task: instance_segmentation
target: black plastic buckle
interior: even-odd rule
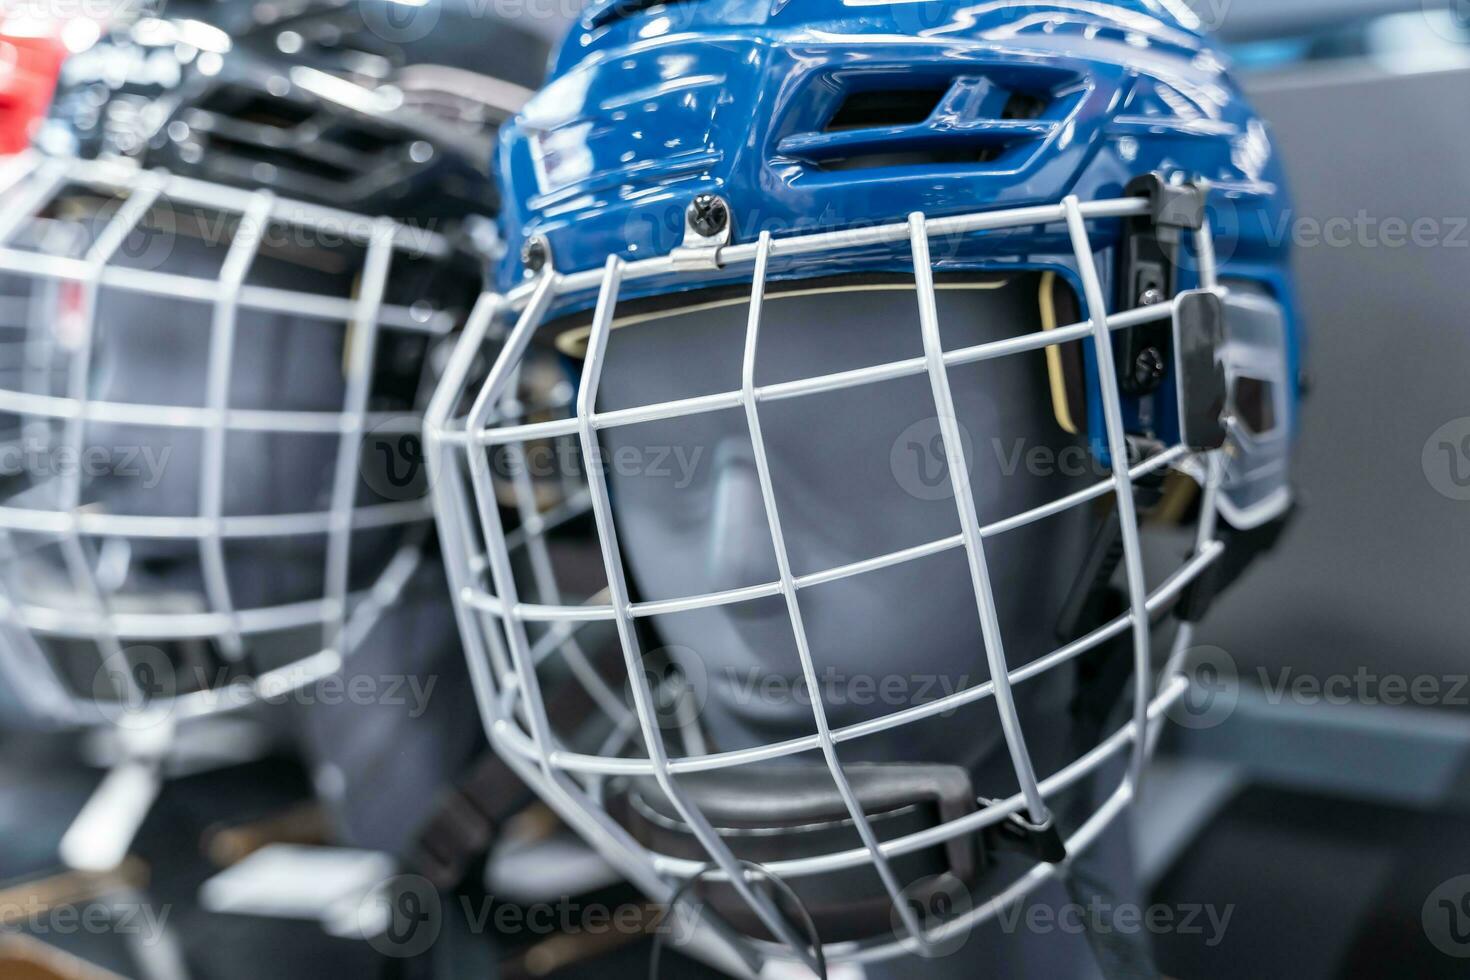
[[[998,823],[986,827],[981,834],[986,852],[1001,851],[1021,854],[1043,863],[1057,864],[1066,860],[1068,856],[1065,844],[1056,826],[1055,817],[1050,817],[1044,825],[1037,826],[1018,814],[1013,814]],[[995,801],[982,801],[986,806]]]
[[[1177,274],[1179,254],[1184,232],[1198,230],[1203,226],[1207,186],[1193,182],[1169,183],[1160,173],[1150,173],[1131,180],[1124,194],[1148,198],[1150,205],[1148,213],[1127,220],[1120,256],[1116,310],[1125,311],[1171,300],[1178,292]],[[1136,396],[1153,393],[1163,381],[1171,363],[1171,327],[1167,321],[1144,324],[1119,332],[1114,341],[1120,387],[1125,393]]]
[[[1225,312],[1223,300],[1215,290],[1193,289],[1182,292],[1176,297],[1172,326],[1172,337],[1176,350],[1176,385],[1178,393],[1180,441],[1196,453],[1222,448],[1228,438],[1225,418],[1230,399],[1223,356],[1225,341]]]
[[[1273,549],[1284,531],[1296,515],[1298,506],[1294,501],[1286,512],[1256,528],[1241,530],[1222,524],[1217,534],[1225,546],[1223,554],[1207,567],[1183,590],[1176,606],[1176,614],[1182,622],[1198,622],[1203,619],[1219,595],[1235,582],[1254,560]]]

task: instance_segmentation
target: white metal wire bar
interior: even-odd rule
[[[959,836],[975,833],[1025,812],[1028,806],[1019,792],[1007,798],[990,802],[980,809],[909,834],[880,842],[879,849],[890,859],[942,845]],[[1065,792],[1092,775],[1134,741],[1138,731],[1131,718],[1089,750],[1040,781],[1043,797],[1052,798]],[[866,847],[855,847],[844,851],[794,858],[772,860],[763,866],[786,879],[828,874],[864,865],[872,858]],[[725,880],[724,869],[703,872],[703,862],[654,853],[650,858],[660,873],[683,878],[702,872],[709,880]],[[1185,678],[1176,678],[1172,684],[1164,686],[1149,707],[1147,719],[1159,717],[1189,687]],[[1125,778],[1122,784],[1131,788],[1131,782]]]
[[[580,490],[561,501],[548,510],[537,514],[517,527],[507,532],[506,543],[509,549],[514,550],[524,545],[532,535],[543,535],[588,512],[590,508],[590,495],[584,490]]]
[[[25,342],[19,388],[24,391],[42,391],[52,384],[51,373],[58,342],[51,327],[53,313],[44,309],[33,285],[26,285],[25,290],[27,307],[24,322]],[[22,418],[20,427],[22,435],[34,435],[39,431],[44,439],[50,424],[44,419]]]
[[[38,634],[79,639],[91,639],[109,630],[122,640],[213,639],[233,627],[243,635],[261,634],[322,625],[332,617],[332,609],[324,598],[272,606],[236,610],[233,619],[214,612],[175,613],[133,613],[114,611],[108,616],[88,615],[77,609],[15,604],[7,600],[0,608],[0,615]]]
[[[133,641],[212,640],[228,660],[249,636],[314,627],[346,638],[337,644],[347,650],[367,631],[418,564],[417,543],[399,549],[368,590],[250,609],[232,609],[220,546],[223,540],[333,534],[341,529],[420,525],[432,516],[431,499],[406,501],[341,509],[334,482],[334,505],[325,512],[224,516],[220,505],[226,433],[237,430],[344,436],[366,430],[416,432],[420,424],[402,413],[276,411],[228,408],[230,350],[237,309],[255,309],[358,325],[364,311],[362,282],[353,298],[250,285],[244,279],[267,225],[336,232],[339,240],[364,243],[371,259],[374,236],[390,238],[388,252],[444,256],[451,248],[442,236],[394,223],[152,172],[28,154],[0,176],[7,185],[0,207],[5,242],[19,235],[28,220],[41,229],[67,224],[39,216],[57,196],[86,187],[101,188],[103,225],[84,255],[46,253],[56,245],[50,238],[0,249],[0,268],[32,284],[47,281],[78,284],[84,300],[77,305],[78,337],[70,344],[62,393],[48,394],[49,376],[32,371],[0,394],[0,411],[14,412],[46,439],[55,422],[66,451],[75,452],[91,423],[201,429],[200,502],[194,514],[152,515],[113,513],[104,506],[82,508],[80,472],[29,485],[28,494],[0,507],[0,528],[40,542],[55,536],[76,606],[31,604],[23,587],[0,597],[0,616],[40,654],[35,638],[46,636],[94,641],[103,660],[111,660]],[[100,291],[111,287],[170,299],[213,304],[210,331],[204,405],[198,407],[95,401],[89,386]],[[197,541],[207,612],[119,611],[88,554],[98,537]],[[178,275],[111,264],[118,247],[163,200],[242,216],[217,277]],[[381,288],[368,326],[436,335],[454,327],[452,314],[416,304],[410,307],[382,303]],[[327,650],[277,671],[231,684],[232,691],[277,688],[322,667],[337,652]],[[198,692],[169,698],[170,711],[189,714],[236,703]],[[87,697],[61,692],[72,721],[102,721]],[[32,300],[33,320],[26,347],[53,333],[53,314]],[[122,669],[117,680],[141,698],[132,678]],[[31,509],[31,500],[47,501],[47,510]],[[26,365],[48,363],[28,355]]]
[[[498,294],[484,293],[478,299],[444,368],[442,380],[431,399],[424,416],[424,434],[429,483],[440,518],[436,521],[451,597],[468,588],[474,579],[468,545],[472,538],[467,522],[470,510],[464,495],[458,451],[443,440],[444,428],[462,393],[471,368],[480,355],[487,335],[503,308]],[[473,616],[467,603],[452,603],[465,649],[470,675],[482,721],[488,733],[499,717],[496,707],[496,683],[492,668],[503,676],[511,672],[504,655],[498,624],[483,628],[483,617]]]
[[[213,312],[206,383],[206,406],[213,414],[214,421],[204,432],[200,464],[200,516],[207,520],[212,531],[200,538],[200,558],[206,595],[214,609],[234,620],[230,585],[225,563],[222,538],[218,530],[223,511],[226,431],[224,421],[230,394],[238,292],[257,253],[272,204],[272,194],[260,190],[238,226],[219,274],[221,291]],[[238,661],[245,651],[238,631],[232,628],[220,638],[220,650],[227,659]]]
[[[0,641],[6,645],[7,656],[0,663],[0,680],[7,684],[12,695],[27,705],[39,717],[69,726],[83,722],[82,713],[56,673],[53,665],[33,636],[23,629],[6,628],[0,631]],[[0,618],[5,618],[5,598],[0,594]],[[6,627],[14,627],[13,621],[5,619]]]
[[[879,845],[886,857],[893,858],[941,845],[959,836],[974,833],[1026,812],[1028,805],[1020,792],[1004,799],[990,802],[980,809],[909,834],[884,841]],[[1049,799],[1067,791],[1091,775],[1135,741],[1138,730],[1130,718],[1090,750],[1043,779],[1040,784],[1042,795]],[[772,873],[791,878],[830,873],[864,865],[870,858],[866,848],[856,847],[844,851],[797,858],[774,860],[765,864]],[[685,877],[698,871],[700,862],[654,854],[655,865],[664,873]],[[1162,691],[1149,707],[1148,718],[1161,713],[1187,687],[1186,683]],[[710,872],[708,878],[719,881],[724,876],[719,872]]]
[[[326,596],[335,614],[324,628],[323,647],[340,649],[341,634],[348,611],[347,606],[353,509],[358,491],[358,477],[363,430],[362,421],[370,396],[376,356],[379,312],[393,255],[394,223],[387,219],[378,219],[366,253],[355,313],[346,335],[348,367],[344,406],[347,422],[339,441],[332,487],[331,519],[326,558]]]
[[[1204,478],[1195,545],[1196,554],[1215,544],[1215,532],[1218,516],[1217,497],[1222,476],[1221,450],[1204,455]],[[1167,683],[1182,672],[1184,659],[1192,646],[1194,634],[1194,622],[1180,620],[1171,648],[1160,675],[1160,684]],[[1162,725],[1156,725],[1149,731],[1146,749],[1151,755],[1162,732]]]
[[[926,363],[922,356],[907,359],[757,387],[754,396],[760,402],[831,392],[881,381],[898,379],[925,373]],[[741,406],[741,392],[729,391],[593,414],[595,429],[665,420],[702,412],[719,411]],[[944,364],[951,367],[1089,338],[1095,329],[1090,319],[1048,331],[1042,331],[944,352]],[[516,441],[574,435],[574,419],[561,419],[546,422],[501,426],[476,432],[473,439],[483,445],[499,445]],[[1166,317],[1171,307],[1157,304],[1109,316],[1108,329],[1119,330]],[[465,442],[465,429],[446,426],[443,437],[448,442]]]
[[[502,304],[498,296],[480,298],[445,371],[445,382],[438,388],[426,414],[425,429],[432,488],[444,514],[438,524],[446,555],[451,556],[446,566],[451,587],[458,591],[475,577],[463,545],[472,539],[466,522],[472,516],[453,446],[443,441],[444,427],[462,391],[465,379]],[[618,845],[613,857],[625,874],[652,896],[670,897],[672,887],[659,878],[647,861],[631,858],[639,850],[626,831],[599,811],[566,774],[547,765],[548,752],[537,748],[525,758],[506,756],[519,775],[575,827],[588,836],[606,835]],[[454,604],[466,645],[477,703],[488,734],[512,723],[499,712],[495,675],[514,681],[525,668],[524,634],[518,634],[522,647],[514,647],[515,667],[507,659],[506,646],[518,639],[508,624],[502,643],[501,624],[475,620],[465,603]],[[538,298],[518,321],[468,417],[484,419],[495,402],[490,396],[502,388],[509,375],[508,366],[520,358],[551,296],[552,279],[549,275],[538,285]],[[484,454],[469,454],[467,461],[483,532],[491,542],[495,532],[503,533]],[[532,663],[524,689],[535,709],[520,712],[541,746],[551,739],[540,697],[539,683]],[[491,544],[485,559],[493,581],[506,581],[514,597],[514,582],[508,564]],[[726,945],[733,949],[745,949],[727,938]]]
[[[1212,231],[1207,215],[1194,235],[1194,240],[1200,288],[1207,289],[1214,289],[1218,287],[1216,260]]]
[[[659,874],[647,857],[646,850],[576,785],[558,774],[549,775],[525,758],[509,753],[505,760],[529,787],[586,840],[609,839],[613,846],[604,852],[607,859],[637,887],[653,900],[666,903],[672,900],[675,886]],[[694,924],[701,933],[711,935],[730,959],[720,966],[733,975],[758,980],[761,973],[760,957],[754,953],[746,938],[736,934],[718,918],[700,914]],[[509,723],[503,718],[486,728],[493,740],[496,732]]]
[[[801,950],[808,965],[815,965],[804,941],[766,895],[752,888],[742,865],[669,773],[667,748],[654,709],[654,699],[642,659],[641,648],[629,609],[630,597],[599,446],[590,421],[598,390],[620,284],[621,260],[611,255],[605,266],[576,403],[576,414],[581,424],[580,435],[594,515],[620,642],[641,732],[657,783],[697,841],[729,878],[731,885],[769,931],[796,950]]]
[[[66,167],[64,161],[48,160],[35,171],[34,178],[17,190],[6,192],[13,195],[0,210],[0,245],[7,243],[20,227],[37,211],[41,209],[62,189],[66,176]]]
[[[102,287],[178,300],[206,303],[213,302],[219,297],[220,285],[216,280],[151,270],[114,266],[100,271],[98,282]],[[240,309],[288,314],[305,318],[346,321],[355,313],[355,301],[350,298],[248,284],[238,290],[236,302]],[[0,247],[0,270],[39,279],[81,279],[87,275],[85,262],[78,259]],[[439,335],[453,328],[453,320],[441,311],[417,311],[411,307],[383,304],[379,310],[380,327]]]
[[[367,245],[373,235],[373,219],[351,212],[295,200],[279,199],[271,215],[274,221],[332,233],[357,244]],[[160,181],[162,196],[173,201],[225,213],[242,214],[250,208],[253,191],[153,170],[146,172],[150,178]],[[133,162],[113,160],[87,160],[71,157],[50,157],[30,151],[41,161],[38,168],[41,172],[61,171],[63,180],[82,185],[119,191],[130,191],[143,173]],[[453,250],[443,235],[428,230],[399,225],[394,230],[393,247],[410,253],[441,257]]]
[[[472,408],[468,424],[484,425],[516,377],[519,361],[552,298],[555,282],[554,274],[544,277],[534,302],[524,309]],[[487,453],[470,453],[469,470],[481,531],[487,543],[487,558],[492,583],[497,593],[512,601],[518,592],[508,551],[503,548],[504,530]],[[555,778],[545,760],[554,743],[524,623],[512,619],[501,622],[510,656],[509,670],[520,679],[525,718],[530,726],[540,765],[550,778]]]
[[[97,236],[85,257],[86,277],[82,282],[84,301],[83,328],[69,366],[68,387],[71,398],[79,404],[85,403],[88,395],[96,323],[97,281],[101,271],[157,198],[160,189],[156,181],[145,181],[121,206]],[[142,696],[113,622],[110,600],[94,574],[84,543],[73,523],[64,535],[60,544],[63,560],[75,589],[87,597],[99,613],[102,628],[94,635],[103,658],[99,668],[109,663],[117,667],[108,676],[121,681],[130,701],[141,703]],[[80,503],[82,473],[79,466],[59,475],[59,510],[75,514]],[[81,420],[70,420],[65,425],[63,441],[75,458],[81,459],[85,425]]]
[[[754,392],[758,402],[840,390],[877,382],[924,374],[928,367],[925,358],[915,358],[759,387]],[[695,414],[740,408],[743,398],[741,391],[730,391],[593,414],[593,425],[596,430],[690,416]],[[1090,337],[1096,331],[1090,320],[1064,327],[986,343],[942,353],[945,366],[968,364]],[[573,434],[574,419],[563,419],[519,425],[498,426],[490,429],[470,430],[476,443],[487,446]],[[1170,315],[1171,307],[1167,304],[1157,304],[1109,321],[1109,329],[1117,330]]]
[[[927,219],[926,230],[931,237],[938,237],[1009,228],[1061,224],[1066,221],[1066,212],[1061,203]],[[906,221],[857,229],[773,239],[770,254],[772,258],[904,242],[911,238],[911,227]],[[1081,205],[1084,217],[1090,220],[1148,215],[1150,205],[1144,197],[1092,201]],[[678,273],[671,256],[665,255],[625,264],[623,276],[624,282]],[[558,290],[561,296],[597,290],[603,273],[601,269],[589,269],[581,272],[560,275]],[[755,242],[721,247],[718,259],[721,268],[737,267],[754,261]],[[518,311],[528,303],[535,287],[535,280],[512,289],[504,295],[503,301],[510,310]]]
[[[794,581],[799,590],[931,556],[964,545],[963,534],[955,535],[841,566],[797,576]],[[773,581],[733,589],[663,600],[644,600],[630,604],[632,616],[641,618],[702,609],[780,595],[780,581]],[[1041,520],[1106,494],[1113,489],[1113,478],[1109,477],[1089,487],[984,526],[980,530],[982,538],[989,538]],[[573,607],[551,604],[518,603],[513,606],[510,614],[529,622],[612,621],[613,611],[611,605],[590,603]],[[1149,457],[1130,469],[1130,479],[1135,480],[1181,460],[1188,454],[1185,447],[1177,446]],[[497,617],[506,615],[506,606],[497,598],[470,586],[459,593],[473,607]]]
[[[561,645],[586,625],[582,623],[558,622],[553,624],[532,644],[531,653],[533,662],[539,665],[560,649]]]
[[[580,828],[607,842],[620,864],[686,878],[705,864],[654,854],[636,842],[569,777],[597,787],[609,776],[653,776],[721,869],[710,877],[748,886],[743,870],[720,861],[676,795],[678,776],[821,750],[840,785],[839,743],[902,727],[992,696],[1000,702],[1013,685],[1055,670],[1083,652],[1132,630],[1137,683],[1132,717],[1123,727],[1061,770],[1039,781],[1031,771],[1032,795],[1018,768],[1019,793],[978,813],[881,844],[868,840],[842,853],[808,855],[771,865],[777,875],[815,874],[871,864],[937,844],[1023,812],[1035,823],[1044,823],[1046,801],[1132,746],[1129,774],[1105,804],[1067,841],[1070,851],[1083,850],[1135,792],[1139,761],[1156,735],[1155,719],[1187,686],[1171,656],[1151,700],[1149,665],[1138,653],[1138,636],[1150,637],[1150,618],[1163,612],[1225,549],[1213,536],[1213,520],[1197,530],[1194,553],[1149,595],[1144,587],[1132,481],[1156,471],[1195,462],[1185,447],[1174,446],[1130,466],[1111,358],[1110,332],[1171,315],[1168,303],[1108,316],[1085,221],[1147,214],[1146,201],[1130,199],[1082,204],[1071,198],[1056,205],[930,220],[914,214],[906,224],[779,240],[764,235],[751,244],[721,248],[717,262],[727,270],[749,261],[754,271],[741,390],[598,413],[593,409],[618,290],[625,282],[680,273],[667,256],[566,275],[549,272],[495,300],[497,308],[523,315],[462,426],[448,415],[463,394],[464,370],[450,392],[439,390],[437,424],[430,426],[443,470],[463,451],[470,465],[494,595],[478,586],[472,535],[446,536],[446,552],[456,552],[456,610],[496,670],[477,691],[493,742]],[[986,683],[843,728],[825,730],[815,705],[816,734],[719,753],[690,748],[682,759],[670,757],[656,723],[634,631],[635,619],[782,595],[786,602],[806,674],[812,667],[800,619],[799,590],[969,546],[1111,494],[1131,527],[1133,547],[1124,538],[1130,590],[1128,610],[1085,635],[1011,671],[998,644],[1001,660]],[[983,526],[961,514],[961,533],[798,577],[783,562],[774,488],[759,429],[758,403],[929,373],[951,473],[965,474],[955,496],[975,506],[950,394],[947,414],[936,376],[948,387],[947,367],[1091,338],[1109,364],[1096,366],[1119,423],[1107,431],[1113,473],[1095,484]],[[596,459],[600,429],[738,408],[746,412],[777,558],[778,580],[709,594],[632,603],[625,577],[605,474],[589,464],[589,493],[610,582],[611,601],[568,606],[536,582],[536,602],[520,601],[510,570],[507,535],[500,524],[484,448],[532,439],[578,437],[589,460]],[[906,241],[913,254],[925,356],[763,387],[755,385],[753,367],[767,267],[772,257]],[[1061,225],[1070,238],[1090,318],[1075,325],[951,351],[941,349],[926,236],[1022,226]],[[608,757],[629,750],[620,738],[595,755],[566,751],[549,734],[534,664],[584,622],[612,620],[617,626],[647,756]],[[517,406],[492,411],[554,297],[583,297],[596,290],[597,304],[575,417],[528,424]],[[864,961],[920,948],[925,935],[914,932],[894,944],[828,946],[838,959]],[[976,912],[985,918],[1054,874],[1041,864]],[[434,488],[441,505],[465,507],[463,482],[448,478]],[[766,956],[804,955],[805,941],[782,935],[789,948],[754,941]],[[527,622],[548,623],[549,629],[532,648],[523,631]],[[1207,241],[1195,249],[1202,256],[1201,283],[1214,281]],[[510,641],[512,657],[496,662],[493,650],[501,636]],[[987,576],[976,590],[977,605],[995,597]],[[545,528],[535,527],[520,534],[517,547],[526,547]],[[848,793],[843,798],[860,829],[865,821]],[[946,414],[956,432],[942,431]],[[948,924],[927,938],[950,934]],[[525,486],[513,487],[522,505]]]
[[[966,556],[977,605],[987,662],[996,686],[994,696],[1004,737],[1033,824],[1044,827],[1051,818],[1038,788],[1033,765],[1010,689],[1002,636],[963,444],[943,355],[924,215],[916,212],[910,216],[911,241],[919,305],[919,319],[938,422],[965,546]],[[1128,481],[1127,469],[1115,474],[1115,480]]]
[[[69,398],[0,389],[0,411],[52,419],[81,419],[85,421],[164,428],[207,429],[217,424],[228,430],[291,434],[339,434],[350,425],[340,412],[254,409],[227,409],[220,413],[206,407],[178,406],[122,402],[89,401],[80,404]],[[419,427],[417,420],[401,413],[377,412],[364,414],[365,424],[385,433],[415,432]]]
[[[185,517],[111,514],[82,509],[78,511],[45,510],[0,506],[0,528],[34,533],[63,535],[75,530],[87,536],[187,540],[216,534],[224,538],[256,538],[302,536],[327,533],[333,525],[333,511],[272,515],[236,515],[220,517],[217,522],[198,516]],[[432,519],[431,503],[426,500],[410,500],[362,506],[354,509],[350,515],[352,526],[357,529],[416,523]]]
[[[779,513],[754,392],[754,381],[771,237],[769,231],[762,231],[757,242],[742,368],[742,399],[780,584],[805,683],[812,694],[811,707],[823,759],[859,837],[872,856],[874,866],[895,910],[914,941],[927,946],[922,926],[909,903],[903,900],[902,888],[882,852],[867,816],[852,790],[837,754],[804,622]]]
[[[542,523],[541,516],[536,507],[536,494],[528,469],[523,443],[514,443],[506,446],[518,517],[522,529],[527,529],[534,523],[539,530],[526,533],[522,538],[529,562],[537,596],[550,605],[561,605],[563,600],[544,535],[539,529]],[[629,713],[621,698],[609,686],[588,660],[575,636],[568,631],[561,645],[562,656],[569,669],[593,701],[618,723],[629,720]],[[507,388],[503,401],[507,404],[513,401],[519,374],[517,370]],[[533,652],[532,662],[540,662]]]
[[[547,722],[537,674],[530,656],[529,643],[523,622],[509,620],[483,626],[490,639],[494,662],[502,677],[521,676],[523,687],[523,715],[531,727],[539,764],[553,782],[559,778],[545,763],[553,736]],[[520,315],[470,409],[466,425],[485,425],[515,374],[515,370],[552,299],[555,282],[554,272],[542,278],[532,301]],[[487,566],[494,589],[513,604],[518,593],[508,551],[502,548],[505,535],[487,452],[468,453],[468,472],[481,534],[486,544]]]
[[[950,938],[965,935],[1006,908],[1020,901],[1059,873],[1058,866],[1039,862],[1019,876],[1006,888],[966,913],[940,924],[930,935],[934,942],[941,943]],[[1111,795],[1065,842],[1068,853],[1073,856],[1085,852],[1123,811],[1133,798],[1134,788],[1125,779]],[[826,949],[830,963],[865,963],[881,961],[908,952],[915,952],[919,949],[905,939],[882,943],[836,943]],[[1188,684],[1180,682],[1163,689],[1150,707],[1149,721],[1156,724],[1167,709],[1182,695]],[[1115,749],[1108,756],[1116,754],[1116,747],[1127,743],[1133,736],[1135,730],[1131,721],[1102,746]],[[790,954],[779,946],[753,939],[752,943],[768,957],[789,960]],[[1007,802],[1019,812],[1020,800],[1016,797]],[[1045,786],[1050,793],[1052,788],[1049,780]]]
[[[358,593],[359,598],[355,602],[349,597],[350,614],[345,625],[341,648],[345,651],[355,650],[365,640],[387,609],[395,604],[422,562],[424,540],[428,529],[419,528],[398,549],[370,588]]]
[[[1080,203],[1074,194],[1062,200],[1089,315],[1096,325],[1094,349],[1097,382],[1100,389],[1107,443],[1113,472],[1119,524],[1123,548],[1125,575],[1131,609],[1134,646],[1134,723],[1141,733],[1147,729],[1145,717],[1152,685],[1150,624],[1143,612],[1147,594],[1137,516],[1131,480],[1127,479],[1127,448],[1123,426],[1121,403],[1110,334],[1107,328],[1107,309]],[[1134,742],[1130,773],[1135,786],[1141,780],[1146,759],[1146,739],[1141,737]]]
[[[960,708],[990,696],[993,682],[987,681],[937,699],[834,730],[833,739],[839,743],[876,734]],[[676,774],[727,768],[792,756],[820,748],[815,734],[752,747],[670,760],[671,771]],[[1091,632],[1010,672],[1009,679],[1013,686],[1055,667],[1123,633],[1131,624],[1131,612],[1126,612]],[[1176,599],[1180,593],[1223,553],[1224,545],[1214,542],[1179,568],[1150,595],[1146,608],[1151,616],[1158,614]],[[556,767],[592,775],[652,775],[647,759],[612,759],[560,750],[552,755]],[[506,731],[507,746],[528,755],[531,747],[513,731]]]
[[[0,159],[0,196],[6,195],[22,181],[28,179],[48,158],[33,152],[22,152]]]

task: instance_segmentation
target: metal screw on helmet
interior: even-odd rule
[[[710,238],[714,237],[724,230],[729,220],[729,210],[725,201],[717,195],[709,194],[701,194],[692,201],[686,213],[686,219],[690,228],[702,237]]]
[[[549,244],[543,236],[535,236],[525,242],[521,251],[521,262],[532,275],[539,273],[550,264],[551,254]]]
[[[1142,291],[1137,302],[1139,306],[1146,306],[1156,304],[1164,299],[1164,293],[1157,287],[1149,287]]]
[[[1139,352],[1133,364],[1133,382],[1138,390],[1151,390],[1163,380],[1166,370],[1164,358],[1160,350],[1154,346],[1148,346]]]
[[[691,201],[685,212],[685,230],[681,245],[671,251],[670,256],[676,270],[685,271],[719,268],[721,249],[732,242],[732,221],[729,206],[723,198],[712,194],[700,194]]]

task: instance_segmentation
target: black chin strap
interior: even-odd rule
[[[1086,938],[1104,980],[1158,980],[1160,974],[1153,960],[1151,945],[1145,932],[1134,925],[1122,930],[1116,920],[1120,897],[1111,887],[1105,875],[1091,873],[1086,855],[1079,855],[1069,864],[1058,869],[1058,876],[1066,891],[1069,900],[1082,910],[1080,917]]]
[[[469,869],[484,856],[506,823],[538,799],[494,749],[487,748],[455,783],[443,790],[431,815],[418,830],[407,858],[407,865],[442,890],[450,890],[460,885]],[[594,703],[582,684],[563,684],[546,703],[546,710],[554,725],[572,724],[593,714]]]

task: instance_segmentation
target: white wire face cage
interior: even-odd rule
[[[4,311],[0,371],[0,447],[6,455],[0,493],[0,666],[29,714],[66,725],[119,722],[134,715],[178,721],[282,696],[335,671],[418,567],[432,512],[421,474],[411,479],[432,350],[457,325],[454,311],[434,308],[422,277],[440,274],[455,252],[444,236],[423,229],[116,163],[26,155],[7,160],[0,184],[0,288]]]
[[[426,442],[437,520],[461,629],[485,725],[494,747],[539,794],[636,884],[657,900],[678,899],[695,880],[717,882],[736,893],[758,924],[752,931],[705,919],[710,941],[749,966],[769,957],[815,962],[807,933],[794,926],[762,881],[798,882],[860,868],[875,871],[893,911],[891,935],[825,943],[825,962],[864,961],[937,950],[1058,874],[1056,865],[1037,860],[947,918],[925,918],[897,866],[909,857],[1003,825],[1032,830],[1051,828],[1059,797],[1116,762],[1125,774],[1099,804],[1064,830],[1067,855],[1086,850],[1130,801],[1168,710],[1189,687],[1182,669],[1191,627],[1179,624],[1161,671],[1152,655],[1157,624],[1185,590],[1225,549],[1216,538],[1216,456],[1177,444],[1130,456],[1110,332],[1172,317],[1176,300],[1109,315],[1088,226],[1148,214],[1140,197],[1081,203],[1070,197],[1054,205],[931,219],[915,213],[906,223],[724,246],[716,259],[723,273],[749,272],[739,388],[613,408],[598,402],[623,285],[638,280],[676,281],[690,269],[679,254],[627,263],[614,255],[603,269],[564,275],[549,269],[507,294],[480,298],[427,413]],[[762,424],[780,404],[858,388],[870,391],[906,378],[921,385],[937,423],[955,532],[837,567],[800,570],[787,543],[792,522]],[[744,529],[774,550],[775,578],[720,591],[644,598],[629,569],[630,536],[602,442],[626,427],[688,425],[719,411],[738,414],[748,438],[766,525]],[[988,678],[854,723],[833,723],[809,629],[811,590],[947,554],[963,556]],[[1081,489],[983,523],[970,475],[979,447],[966,445],[950,375],[965,366],[1029,355],[1093,340],[1110,468]],[[809,734],[714,750],[697,714],[669,707],[648,627],[662,618],[760,601],[783,604],[809,700]],[[866,246],[906,247],[912,263],[913,318],[887,326],[917,335],[922,355],[762,384],[756,368],[776,264]],[[1110,499],[1120,522],[1127,597],[1122,611],[1082,636],[1023,662],[1008,662],[997,598],[1011,583],[993,578],[987,558],[1010,533]],[[1078,322],[966,346],[944,345],[930,244],[1003,229],[1042,226],[1066,229],[1085,317]],[[853,765],[866,738],[909,734],[947,718],[953,742],[975,737],[967,722],[951,714],[992,702],[1015,787],[897,836],[864,808],[861,764]],[[704,773],[733,774],[804,757],[819,759],[844,808],[851,843],[752,863],[735,846],[736,831],[703,811],[688,782]],[[1014,691],[1115,639],[1131,645],[1133,678],[1128,718],[1053,771],[1038,771]],[[563,413],[528,408],[518,389],[557,297],[596,295],[576,399]],[[1146,576],[1135,485],[1166,474],[1195,486],[1200,504],[1183,558]],[[629,778],[655,782],[670,807],[661,819],[678,823],[699,844],[699,855],[662,852],[609,812],[610,786]],[[524,463],[533,448],[568,443],[580,456],[582,486],[549,511],[538,506]],[[589,509],[606,578],[601,589],[574,582],[559,562],[554,536],[579,507]],[[571,733],[548,705],[571,684],[581,685],[603,724],[595,738]],[[587,654],[594,628],[615,634],[618,668],[608,681]],[[1220,292],[1208,225],[1193,242],[1201,289]],[[484,383],[467,381],[471,364],[489,338],[507,330],[500,353]]]

